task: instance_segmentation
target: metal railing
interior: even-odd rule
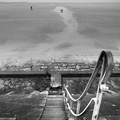
[[[98,61],[94,71],[93,72],[84,90],[82,93],[79,97],[80,98],[74,99],[68,90],[66,86],[64,86],[65,92],[64,90],[64,95],[65,101],[67,105],[68,109],[70,112],[70,113],[74,120],[78,120],[76,119],[83,114],[87,109],[92,102],[93,100],[94,104],[94,108],[93,110],[92,119],[90,120],[96,120],[98,119],[98,115],[102,99],[103,93],[104,91],[108,90],[108,85],[107,87],[106,83],[112,72],[113,68],[113,57],[111,52],[109,51],[102,51],[98,59]],[[85,96],[92,84],[95,80],[96,77],[99,72],[100,72],[100,77],[98,85],[96,97],[91,99],[90,101],[83,111],[80,112],[81,101]],[[73,102],[76,102],[77,103],[76,112],[73,111]]]

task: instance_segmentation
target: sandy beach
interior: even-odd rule
[[[108,50],[112,51],[113,55],[119,55],[120,43],[119,41],[120,37],[119,30],[120,32],[120,13],[119,4],[61,4],[46,4],[24,3],[2,3],[0,6],[0,53],[1,51],[0,57],[0,61],[3,61],[9,58],[20,60],[22,61],[30,58],[37,59],[51,60],[52,59],[59,59],[67,55],[78,56],[82,55],[85,56],[98,56],[101,50]],[[32,6],[34,10],[30,11],[30,6]],[[61,13],[60,9],[63,9],[63,13]]]

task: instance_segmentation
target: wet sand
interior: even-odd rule
[[[58,59],[67,55],[77,56],[81,55],[92,56],[96,55],[97,57],[101,50],[111,50],[114,55],[119,55],[120,41],[119,43],[120,35],[119,33],[120,29],[120,12],[119,14],[120,9],[119,4],[113,4],[115,5],[107,4],[50,4],[40,4],[16,3],[12,4],[2,3],[0,6],[0,53],[1,51],[0,58],[1,61],[7,58],[17,59],[23,61],[23,60],[32,58],[39,59],[45,59],[45,60],[53,58]],[[33,6],[33,10],[31,11],[29,6]],[[60,9],[63,9],[63,13],[60,12]]]

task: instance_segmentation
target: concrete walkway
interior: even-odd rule
[[[45,110],[43,111],[43,115],[42,115],[40,120],[67,120],[65,109],[63,97],[62,95],[49,95],[46,103]]]

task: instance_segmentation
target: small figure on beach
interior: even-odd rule
[[[61,9],[61,13],[63,13],[63,9]]]
[[[30,9],[33,10],[33,7],[31,5]]]

